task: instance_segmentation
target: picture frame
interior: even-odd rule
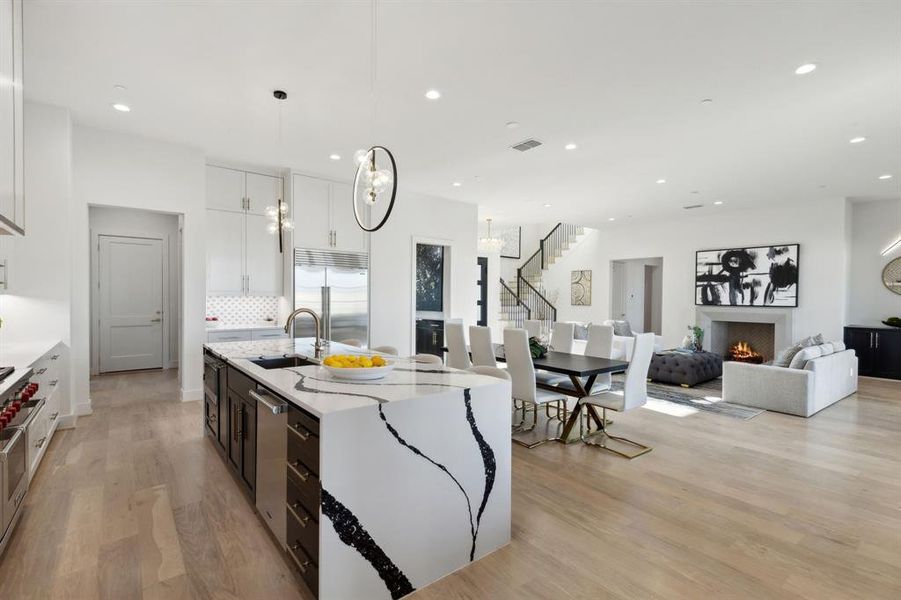
[[[797,308],[799,303],[800,243],[789,243],[700,250],[696,251],[695,268],[695,306],[751,307],[760,308]]]

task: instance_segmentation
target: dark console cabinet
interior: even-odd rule
[[[844,342],[849,349],[855,350],[859,363],[859,375],[896,379],[901,379],[901,329],[884,327],[870,327],[850,326],[845,328],[844,335]]]

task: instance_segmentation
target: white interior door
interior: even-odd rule
[[[611,295],[610,318],[616,320],[623,320],[626,316],[626,276],[625,269],[626,265],[622,262],[615,261],[611,263]]]
[[[161,239],[138,238],[101,235],[99,239],[99,298],[100,372],[162,368],[163,314],[163,248]]]

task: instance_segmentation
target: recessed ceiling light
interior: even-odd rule
[[[515,121],[510,121],[505,124],[506,128],[511,130],[516,129],[520,127],[520,123]]]
[[[460,182],[453,182],[452,185],[454,187],[461,187],[462,183]]]
[[[892,179],[893,176],[890,174],[883,174],[878,177],[879,180],[887,180]]]
[[[716,205],[722,205],[723,203],[723,201],[714,201],[713,204]]]
[[[707,105],[712,104],[713,100],[710,98],[705,98],[700,101],[701,103],[702,104]]]
[[[329,158],[334,161],[337,161],[341,159],[341,156],[337,154],[334,153],[329,155]]]
[[[430,100],[436,100],[440,98],[441,98],[441,94],[438,90],[430,89],[432,90],[428,90],[425,94],[425,97]]]
[[[116,103],[111,106],[116,110],[120,112],[130,112],[131,109],[128,105],[120,103]]]
[[[124,91],[127,89],[126,86],[119,84],[115,85],[112,87],[117,91]]]
[[[694,194],[698,194],[701,193],[697,190],[693,190],[689,193]]]
[[[795,74],[801,75],[808,74],[817,69],[817,65],[813,63],[808,63],[800,65],[795,71]]]
[[[545,203],[543,206],[546,208],[550,208],[552,205],[549,203]]]
[[[849,143],[854,144],[858,144],[864,142],[867,138],[863,136],[856,136],[858,137],[854,137],[849,140]]]
[[[612,221],[611,222],[616,220],[615,217],[610,217],[609,216],[608,221]]]
[[[666,179],[659,179],[655,181],[657,182],[655,183],[660,184],[664,184],[666,183]]]
[[[577,145],[574,143],[569,143],[565,145],[565,149],[568,150],[573,150],[577,149]]]

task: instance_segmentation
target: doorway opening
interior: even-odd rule
[[[635,332],[652,332],[661,336],[662,326],[662,288],[663,258],[659,257],[643,258],[611,261],[611,283],[610,318],[614,320],[627,320]]]
[[[449,242],[438,240],[414,239],[413,248],[413,286],[414,324],[413,347],[416,353],[425,353],[442,356],[441,348],[444,344],[444,322],[451,316],[450,297],[450,275],[451,247]]]
[[[88,208],[91,242],[91,374],[158,369],[177,368],[179,359],[181,266],[180,216],[137,209],[92,206]]]

